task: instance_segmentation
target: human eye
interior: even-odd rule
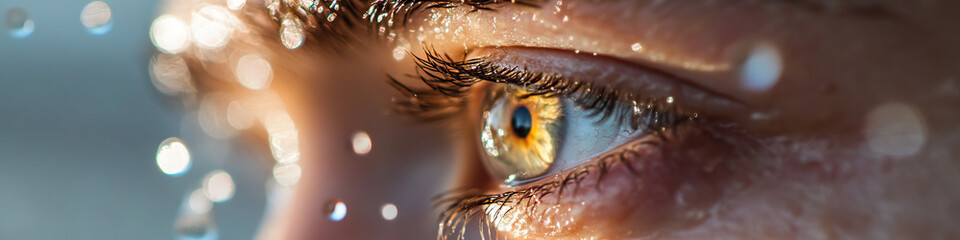
[[[456,236],[468,222],[479,219],[490,228],[503,234],[547,236],[583,237],[591,233],[572,229],[576,226],[591,226],[588,221],[606,221],[617,218],[635,221],[625,226],[654,227],[653,222],[675,222],[679,212],[697,212],[696,208],[684,208],[660,212],[654,210],[678,207],[672,201],[680,188],[708,189],[703,182],[721,179],[722,171],[699,174],[702,170],[717,167],[717,161],[687,161],[685,154],[715,154],[718,158],[735,148],[723,143],[715,134],[732,129],[721,127],[722,117],[710,121],[717,111],[737,114],[743,106],[735,101],[700,89],[675,76],[659,71],[622,63],[603,56],[584,56],[571,51],[517,47],[476,48],[459,60],[440,52],[428,50],[415,58],[419,70],[416,78],[429,89],[420,91],[396,80],[394,84],[405,96],[395,100],[400,111],[422,116],[455,115],[452,119],[461,122],[462,137],[473,156],[465,157],[484,167],[485,181],[475,181],[463,187],[471,191],[458,191],[440,199],[446,207],[441,224],[441,237]],[[633,208],[644,209],[644,217],[631,216],[629,211],[617,216],[613,211]],[[708,197],[706,193],[683,193],[694,203]],[[586,215],[583,211],[592,208],[604,217]],[[626,204],[608,208],[599,207],[610,202]],[[619,235],[607,237],[638,237],[634,235]],[[703,114],[698,109],[714,109]]]
[[[564,22],[561,17],[544,14],[539,18],[554,17],[557,22],[536,22],[516,21],[525,28],[546,28],[541,35],[484,34],[444,35],[446,23],[454,33],[466,25],[497,32],[510,29],[485,29],[487,22],[479,20],[537,18],[539,10],[525,11],[529,6],[497,9],[493,16],[479,14],[447,20],[441,17],[425,17],[426,31],[410,31],[409,37],[422,40],[409,51],[418,71],[411,74],[394,76],[393,83],[402,95],[394,100],[398,111],[430,120],[446,119],[455,124],[463,154],[458,161],[467,166],[458,175],[474,176],[439,198],[438,204],[443,210],[440,221],[440,238],[457,238],[476,233],[474,225],[478,225],[481,236],[493,238],[638,238],[654,236],[662,231],[679,231],[706,221],[724,194],[736,193],[753,172],[754,156],[765,152],[758,147],[761,137],[741,124],[755,109],[738,98],[723,94],[714,86],[702,84],[705,78],[728,73],[737,60],[711,58],[709,54],[657,55],[636,43],[617,44],[620,50],[612,50],[602,43],[576,41],[584,35],[567,35],[550,30],[550,25]],[[468,14],[485,6],[426,8],[433,12]]]

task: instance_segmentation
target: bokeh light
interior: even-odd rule
[[[205,196],[202,189],[196,189],[189,195],[188,200],[188,204],[189,208],[193,213],[198,214],[205,214],[209,212],[212,208],[213,204],[210,199]]]
[[[776,47],[768,44],[759,44],[751,50],[740,70],[740,76],[741,84],[746,90],[755,91],[764,91],[770,89],[778,82],[783,66],[782,60],[779,52]]]
[[[347,212],[347,208],[344,202],[340,200],[336,199],[332,199],[327,202],[325,206],[325,213],[330,220],[336,221],[340,221],[345,217]]]
[[[388,220],[393,220],[397,217],[398,213],[398,209],[397,208],[394,204],[389,203],[384,205],[381,208],[381,214],[384,219],[390,221]]]
[[[163,53],[172,54],[177,54],[187,49],[190,45],[190,31],[186,23],[175,17],[170,15],[162,15],[154,20],[150,29],[150,34],[151,40],[157,49]]]
[[[234,196],[235,190],[235,185],[231,176],[223,170],[217,170],[207,174],[203,181],[202,188],[205,196],[213,202],[224,202],[230,200]]]
[[[890,102],[875,107],[867,116],[866,120],[865,135],[867,143],[874,152],[893,157],[906,157],[911,156],[920,151],[927,141],[928,136],[928,132],[925,119],[921,112],[916,107],[900,102]]]
[[[206,48],[213,49],[219,48],[225,46],[229,41],[237,21],[233,15],[226,9],[222,7],[213,5],[208,5],[193,13],[190,27],[194,42],[199,46]]]
[[[278,184],[285,186],[290,186],[295,184],[301,179],[302,170],[299,164],[294,163],[288,164],[278,163],[273,169],[273,175]]]
[[[198,120],[202,130],[211,137],[218,139],[223,139],[235,136],[237,133],[236,129],[229,123],[227,110],[228,110],[228,97],[217,94],[210,94],[203,98],[198,109]]]
[[[276,161],[280,163],[291,163],[298,162],[300,159],[298,132],[291,117],[285,112],[276,112],[267,116],[264,122],[269,137],[270,147],[272,153]]]
[[[81,22],[87,29],[91,33],[95,35],[103,35],[110,31],[113,25],[111,19],[112,16],[110,7],[107,3],[100,1],[95,1],[86,5],[81,12]]]
[[[248,54],[239,59],[236,65],[235,74],[240,84],[252,90],[259,90],[268,87],[273,76],[273,72],[270,63],[259,55],[257,54]]]
[[[253,125],[255,120],[252,115],[241,103],[237,101],[233,101],[228,105],[227,110],[227,118],[228,122],[232,127],[236,129],[241,130],[247,129]]]
[[[195,92],[195,90],[190,77],[190,73],[187,65],[184,59],[177,55],[157,54],[151,59],[149,71],[153,85],[161,92],[168,95],[175,95],[185,93]]]
[[[5,17],[5,24],[9,32],[12,37],[20,39],[25,38],[31,35],[35,30],[35,25],[33,21],[25,10],[20,8],[14,8],[6,12]]]
[[[178,176],[183,174],[188,171],[191,166],[191,157],[189,151],[184,143],[179,138],[168,138],[161,143],[156,154],[156,163],[162,172],[165,174],[173,176]]]

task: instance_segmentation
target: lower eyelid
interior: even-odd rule
[[[699,191],[709,188],[699,183],[707,180],[688,173],[691,166],[672,161],[672,154],[663,150],[676,148],[667,145],[684,145],[679,141],[662,142],[651,137],[633,141],[579,166],[555,175],[523,186],[504,188],[498,193],[481,198],[489,203],[475,207],[479,213],[486,212],[494,227],[506,234],[510,234],[522,220],[524,232],[533,236],[556,236],[562,233],[578,232],[604,226],[630,226],[636,236],[604,236],[613,239],[642,236],[658,228],[684,220],[685,212],[703,210],[715,195],[710,191]],[[680,204],[675,200],[680,186],[686,184],[696,191],[688,192],[686,203]],[[495,212],[499,209],[514,209],[509,212]],[[500,215],[499,219],[493,219],[494,215]],[[718,179],[711,175],[708,179]],[[613,219],[620,222],[607,222]],[[499,207],[500,203],[508,207]],[[576,238],[579,236],[562,236]]]

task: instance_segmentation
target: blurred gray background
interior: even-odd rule
[[[204,175],[213,170],[222,169],[231,174],[236,184],[236,195],[229,201],[215,205],[212,211],[221,239],[248,239],[253,236],[262,218],[265,201],[264,185],[269,172],[256,158],[263,155],[206,137],[196,125],[196,117],[154,89],[149,79],[147,68],[153,49],[148,33],[151,22],[157,15],[159,3],[153,0],[106,0],[112,11],[113,28],[104,35],[90,34],[80,20],[81,9],[92,1],[16,0],[1,0],[0,14],[6,15],[12,8],[24,9],[35,24],[35,31],[24,39],[13,38],[6,23],[0,39],[0,239],[178,239],[173,227],[185,196],[198,187]],[[176,177],[167,176],[158,169],[155,160],[157,146],[168,137],[181,137],[191,151],[194,166],[183,175]]]

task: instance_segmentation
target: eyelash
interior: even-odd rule
[[[418,90],[390,76],[390,82],[403,97],[394,98],[394,111],[421,121],[438,121],[459,114],[466,104],[468,94],[473,85],[483,82],[523,86],[533,95],[572,98],[574,103],[589,112],[589,116],[601,115],[599,122],[612,118],[620,120],[619,124],[628,123],[631,130],[643,130],[658,138],[634,144],[658,146],[663,140],[663,133],[685,122],[692,122],[698,119],[696,113],[689,114],[675,105],[654,97],[641,98],[609,87],[597,87],[590,83],[569,79],[559,75],[530,71],[526,69],[501,67],[483,58],[456,60],[435,50],[426,50],[423,56],[412,55],[418,67],[417,74],[405,76],[417,79],[428,86],[429,90]],[[482,229],[485,223],[489,229],[486,212],[493,206],[508,206],[512,208],[523,204],[529,208],[535,207],[545,195],[553,194],[562,195],[563,189],[571,184],[578,185],[592,171],[599,171],[598,178],[602,178],[611,165],[624,160],[626,154],[637,154],[632,146],[617,152],[608,153],[593,163],[563,175],[550,182],[496,194],[484,194],[477,190],[455,190],[437,197],[435,206],[445,206],[440,217],[440,235],[442,239],[459,233],[461,238],[467,223],[480,213]],[[624,164],[632,173],[637,174],[628,164]]]
[[[617,119],[620,126],[627,124],[631,131],[641,130],[658,135],[680,123],[697,119],[697,113],[688,113],[676,105],[655,97],[640,97],[609,87],[598,87],[591,83],[569,79],[559,75],[530,71],[526,69],[500,67],[482,57],[457,61],[448,55],[439,53],[435,50],[426,50],[423,56],[413,56],[418,68],[417,75],[412,76],[428,86],[430,90],[418,90],[390,76],[390,84],[400,92],[403,97],[393,99],[395,112],[423,121],[441,120],[460,113],[466,102],[467,94],[474,85],[483,82],[521,86],[531,93],[527,96],[563,97],[572,99],[577,106],[588,111],[590,117],[600,116],[599,121],[606,121],[612,118]]]

